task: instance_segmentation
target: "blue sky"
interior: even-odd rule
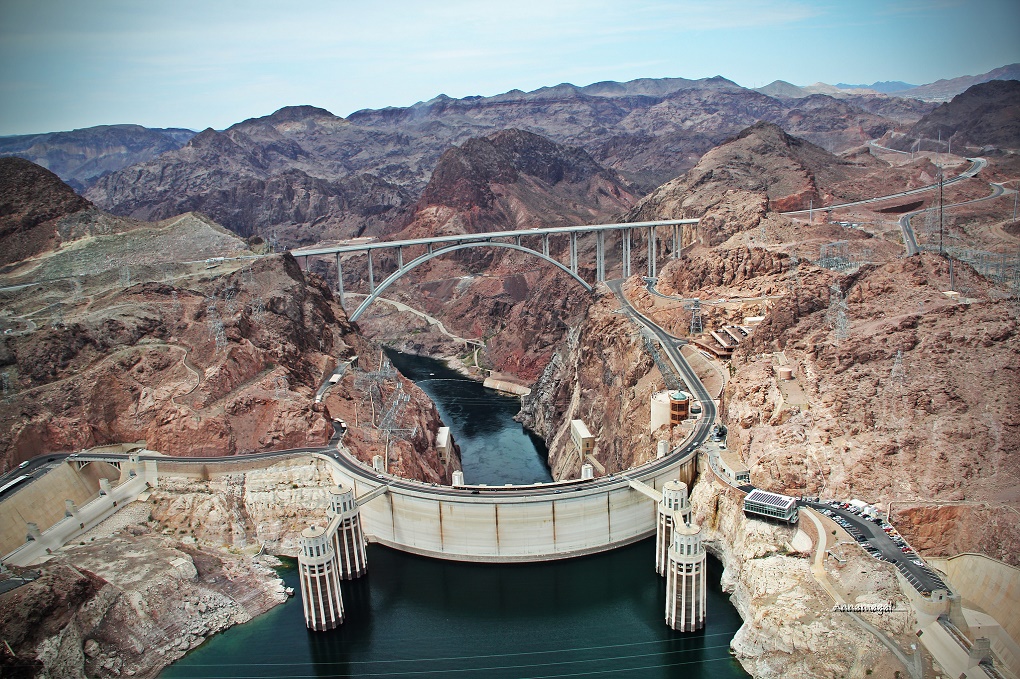
[[[604,80],[623,81],[643,77],[702,77],[721,75],[749,88],[780,79],[799,84],[901,80],[915,84],[982,72],[1020,61],[1020,3],[1016,0],[845,0],[838,2],[747,0],[563,0],[442,0],[411,2],[381,0],[287,3],[278,1],[0,0],[0,135],[65,130],[101,124],[136,123],[152,127],[224,128],[249,117],[265,115],[285,105],[312,104],[344,116],[359,109],[409,105],[443,93],[453,97],[492,95],[516,88],[526,90],[566,82],[582,85]]]

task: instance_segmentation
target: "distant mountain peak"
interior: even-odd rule
[[[267,118],[278,121],[291,121],[302,120],[313,117],[337,117],[326,109],[309,105],[298,105],[296,106],[286,106],[279,109]]]

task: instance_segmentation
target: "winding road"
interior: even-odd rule
[[[716,405],[705,387],[677,348],[679,341],[634,308],[622,293],[622,279],[606,283],[620,301],[623,311],[630,320],[655,336],[678,375],[702,404],[703,414],[690,438],[667,455],[626,471],[626,478],[621,474],[583,480],[578,479],[528,485],[496,486],[468,486],[458,487],[435,485],[377,472],[374,468],[350,455],[341,445],[338,430],[327,445],[222,457],[174,457],[158,455],[140,455],[142,462],[147,460],[202,465],[219,465],[262,460],[269,461],[302,455],[318,455],[326,457],[342,467],[346,473],[371,485],[385,485],[395,490],[445,497],[482,496],[497,497],[529,497],[572,494],[621,489],[629,485],[629,478],[640,480],[687,459],[708,439],[717,415]],[[73,455],[76,461],[92,461],[123,462],[129,458],[129,454],[84,452]],[[66,452],[46,455],[34,459],[26,468],[30,470],[55,462],[61,462],[72,455]],[[11,478],[26,473],[25,469],[15,469],[7,475]],[[0,476],[0,483],[9,479]]]
[[[809,209],[781,212],[787,216],[807,214],[813,212],[827,212],[837,209],[875,203],[922,193],[938,188],[938,183],[936,183],[905,191],[857,201],[825,206]],[[970,167],[960,174],[943,182],[944,187],[976,176],[989,163],[983,158],[967,158],[972,163]]]

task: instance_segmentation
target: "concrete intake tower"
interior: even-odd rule
[[[361,522],[359,507],[351,487],[341,484],[329,490],[329,524],[324,528],[313,526],[303,531],[300,542],[301,550],[299,557],[300,584],[307,629],[318,631],[334,629],[345,621],[339,581],[359,578],[367,572],[366,544]]]
[[[351,487],[341,484],[330,491],[330,506],[329,513],[331,520],[328,530],[333,535],[333,548],[339,559],[339,571],[341,579],[348,580],[359,578],[367,572],[366,542],[361,523],[360,513]]]
[[[668,552],[667,585],[665,619],[668,626],[675,630],[686,632],[696,631],[704,627],[706,612],[706,554],[702,543],[700,527],[685,524],[679,511],[673,514],[673,542]]]
[[[683,481],[671,480],[662,485],[662,498],[657,507],[656,542],[656,572],[660,575],[665,575],[668,563],[668,552],[673,541],[674,512],[681,516],[681,525],[690,523],[692,510],[688,502],[688,491],[687,486]]]
[[[339,581],[337,557],[332,545],[332,536],[326,528],[311,526],[303,531],[300,540],[301,549],[298,559],[301,590],[306,625],[310,630],[321,631],[334,629],[344,621],[344,613]]]

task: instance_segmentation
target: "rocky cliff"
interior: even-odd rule
[[[1020,149],[1020,80],[996,80],[973,85],[926,115],[909,128],[905,136],[893,140],[894,148],[909,150],[919,138],[923,138],[923,148],[946,151],[949,143],[979,147],[990,146],[1008,149]],[[942,139],[943,147],[938,149],[937,138]]]
[[[43,214],[35,230],[49,234],[49,249],[9,265],[4,272],[4,334],[0,350],[4,399],[0,406],[0,456],[8,467],[40,453],[144,439],[150,448],[171,455],[222,455],[327,443],[333,431],[329,407],[343,414],[360,400],[365,413],[373,407],[352,369],[326,404],[314,404],[315,391],[339,362],[363,355],[362,369],[377,370],[376,349],[355,332],[327,285],[317,275],[304,273],[290,255],[256,256],[237,237],[199,217],[187,215],[157,223],[123,220],[92,209],[63,187],[71,198],[67,205],[46,196],[64,196],[54,175],[42,170],[14,175],[21,181],[35,181],[27,193],[49,201],[11,213],[4,222],[22,224],[26,215]],[[419,437],[395,448],[395,461],[410,477],[436,481],[449,473],[435,458],[431,443],[439,423],[431,404],[412,384],[401,387],[415,396],[407,410],[418,425]],[[383,441],[366,441],[357,451],[367,460],[382,450]],[[370,398],[391,398],[394,382]]]
[[[707,550],[724,562],[722,584],[744,621],[731,643],[732,652],[746,670],[756,677],[885,677],[906,676],[906,670],[873,634],[858,626],[846,613],[832,611],[833,601],[811,573],[812,552],[802,552],[792,547],[797,529],[747,518],[742,513],[742,494],[726,486],[709,471],[696,484],[691,494],[692,522],[700,525]],[[855,547],[840,551],[847,560],[836,568],[833,586],[849,603],[891,605],[904,612],[884,615],[866,614],[860,615],[906,650],[914,638],[909,603],[900,591],[893,567],[875,561]],[[815,544],[829,536],[818,536],[813,528],[808,529]]]
[[[469,141],[443,155],[408,224],[394,238],[485,232],[604,221],[635,202],[632,187],[616,173],[605,169],[581,149],[555,143],[541,136],[518,130],[509,130]],[[442,320],[448,329],[463,337],[485,339],[485,365],[529,383],[540,375],[567,328],[583,316],[588,294],[571,277],[532,256],[497,248],[477,248],[434,259],[417,268],[386,293]],[[589,280],[594,262],[593,243],[585,243],[581,257]],[[551,241],[551,254],[563,261],[568,245],[565,236]],[[353,286],[366,275],[354,266],[347,273]]]
[[[270,554],[295,555],[301,529],[326,517],[329,487],[336,483],[321,463],[300,457],[262,470],[221,474],[214,470],[179,476],[161,474],[160,485],[147,500],[131,503],[39,568],[40,578],[0,596],[0,633],[8,644],[0,654],[4,676],[68,678],[131,676],[151,677],[214,634],[249,620],[287,599],[281,580],[270,566],[280,562],[272,556],[254,556],[264,544]]]
[[[319,165],[301,146],[284,138],[252,140],[241,128],[220,132],[207,129],[189,141],[183,148],[100,179],[87,193],[90,199],[118,214],[146,220],[162,219],[188,211],[201,211],[244,237],[259,233],[267,239],[272,236],[289,245],[365,235],[384,235],[400,217],[410,200],[406,191],[371,174],[337,174]]]
[[[627,318],[618,312],[620,303],[608,289],[600,285],[596,290],[596,297],[583,321],[571,331],[523,402],[521,420],[545,439],[549,448],[549,463],[555,478],[577,478],[582,464],[570,436],[570,420],[582,419],[596,438],[594,457],[611,475],[654,459],[658,440],[665,440],[675,447],[691,433],[691,427],[662,427],[654,432],[650,430],[650,404],[652,394],[668,385],[654,359],[658,346],[647,340]],[[627,282],[625,290],[629,297],[636,297],[643,288],[636,277]]]
[[[805,140],[791,136],[774,124],[758,123],[741,131],[736,137],[706,153],[694,168],[685,174],[663,185],[641,200],[626,217],[627,221],[645,221],[655,219],[702,218],[696,230],[691,229],[685,235],[685,245],[696,240],[705,246],[718,245],[737,232],[757,227],[768,211],[806,209],[810,204],[821,205],[834,199],[834,186],[851,178],[864,176],[876,163],[871,157],[840,158]]]
[[[82,192],[100,177],[128,166],[150,160],[166,152],[178,149],[195,134],[192,130],[147,128],[137,125],[104,125],[64,132],[9,136],[0,138],[0,156],[17,156],[28,160],[52,171],[77,191]]]

